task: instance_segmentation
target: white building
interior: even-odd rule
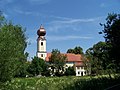
[[[75,73],[76,71],[76,76],[82,76],[86,75],[86,70],[85,70],[82,58],[82,55],[78,54],[77,54],[65,53],[67,54],[63,54],[67,56],[67,60],[65,65],[67,69],[69,67],[74,67]],[[46,37],[45,39],[46,32],[43,26],[41,25],[39,30],[38,28],[37,35],[38,35],[37,42],[37,57],[44,59],[46,62],[49,62],[49,58],[51,55],[51,53],[47,53],[46,48]]]
[[[75,66],[76,76],[82,76],[86,75],[86,72],[85,67],[83,63],[76,63]]]

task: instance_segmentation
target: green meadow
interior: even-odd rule
[[[0,90],[103,90],[114,85],[120,84],[120,77],[118,76],[114,76],[110,77],[106,76],[97,76],[93,77],[87,76],[82,77],[70,76],[65,76],[63,77],[42,77],[36,78],[38,77],[26,78],[16,78],[14,79],[10,82],[2,83],[0,84],[1,86]]]

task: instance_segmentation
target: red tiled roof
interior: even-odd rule
[[[67,56],[67,62],[81,62],[82,60],[82,56],[79,54],[75,55],[77,54],[67,53],[65,54],[63,54]],[[46,61],[50,62],[49,61],[49,57],[51,56],[51,53],[47,53]]]
[[[45,60],[48,62],[51,55],[51,53],[47,53],[47,56]]]
[[[75,65],[77,67],[81,66],[85,66],[83,62],[76,62]]]
[[[81,60],[82,58],[80,54],[78,54],[76,56],[76,54],[67,53],[66,55],[67,57],[67,61],[70,62],[79,62],[83,60]]]

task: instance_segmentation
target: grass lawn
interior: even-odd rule
[[[1,85],[0,90],[101,90],[106,88],[112,85],[114,85],[120,83],[120,78],[118,78],[114,77],[110,79],[109,77],[104,77],[100,78],[102,77],[95,78],[97,77],[92,77],[92,78],[88,76],[81,77],[71,76],[65,76],[63,77],[45,77],[35,78],[37,77],[31,78],[16,78],[11,81],[12,82],[7,82]]]

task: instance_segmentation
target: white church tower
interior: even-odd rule
[[[47,56],[46,47],[46,37],[45,39],[46,32],[43,26],[41,25],[39,30],[38,28],[37,35],[38,35],[37,42],[37,57],[41,58],[45,60],[46,56]]]

